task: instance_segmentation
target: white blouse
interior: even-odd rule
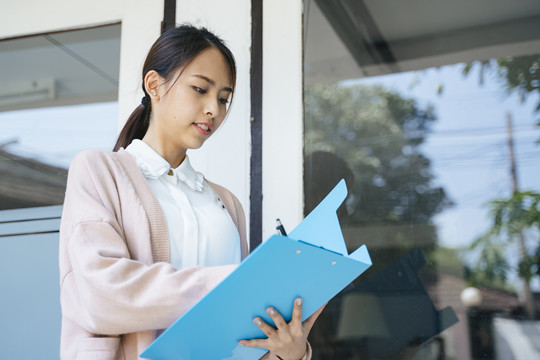
[[[139,168],[149,183],[164,212],[166,219],[170,245],[170,263],[178,269],[194,266],[214,266],[240,263],[241,257],[239,234],[230,216],[219,199],[210,187],[204,180],[204,175],[194,170],[191,165],[187,156],[178,168],[172,169],[169,163],[147,144],[140,140],[135,139],[126,149],[134,158]]]

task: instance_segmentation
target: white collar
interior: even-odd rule
[[[126,149],[129,153],[133,155],[138,166],[146,178],[157,179],[164,175],[166,176],[172,170],[173,176],[185,184],[191,189],[197,191],[202,191],[204,183],[204,174],[194,170],[190,163],[189,159],[187,155],[182,162],[177,168],[173,169],[168,162],[164,159],[153,149],[148,144],[136,138]]]

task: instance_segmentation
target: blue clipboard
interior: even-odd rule
[[[366,270],[372,263],[365,244],[348,255],[336,211],[347,195],[346,183],[343,179],[316,208],[287,236],[273,235],[253,251],[235,270],[156,339],[139,357],[160,360],[193,360],[198,359],[251,360],[258,359],[266,353],[267,349],[249,348],[237,344],[241,339],[267,338],[253,322],[254,317],[259,316],[269,323],[274,324],[264,310],[273,305],[288,322],[292,318],[293,302],[296,297],[303,297],[303,321],[307,318]]]

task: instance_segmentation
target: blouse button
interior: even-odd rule
[[[173,172],[171,168],[168,173],[167,174],[167,175],[172,176],[173,174]]]
[[[218,201],[221,205],[223,209],[225,209],[225,205],[223,203],[220,198],[217,198]]]

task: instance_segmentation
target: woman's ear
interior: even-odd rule
[[[144,77],[144,84],[146,91],[150,96],[151,99],[154,100],[159,101],[160,97],[160,85],[163,81],[162,77],[154,70],[150,70]]]

